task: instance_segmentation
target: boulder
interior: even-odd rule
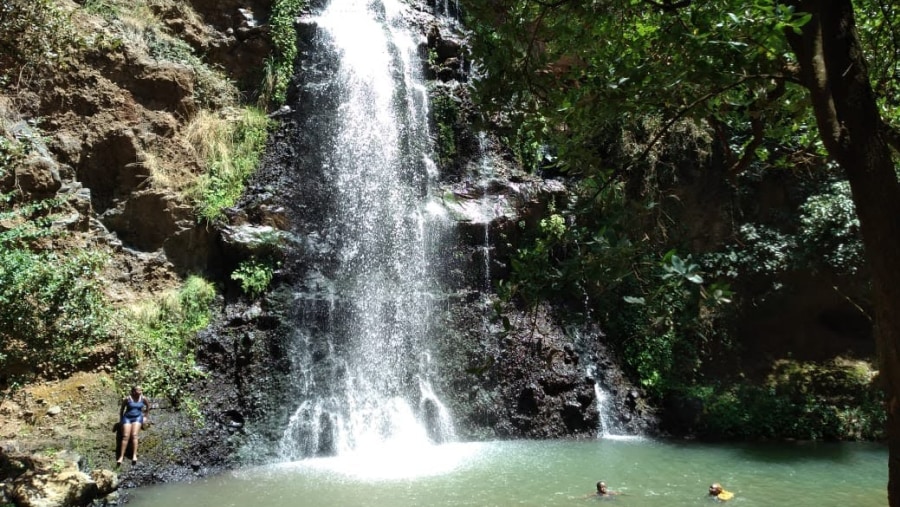
[[[35,154],[24,160],[22,164],[18,165],[15,170],[16,184],[24,196],[29,199],[45,197],[51,197],[61,188],[62,184],[56,162],[51,158]]]
[[[118,487],[118,475],[108,470],[95,470],[89,475],[79,470],[78,463],[79,457],[64,454],[53,457],[43,457],[25,461],[29,469],[8,482],[5,493],[8,500],[21,507],[64,507],[88,505],[94,500],[112,494]]]
[[[35,471],[28,471],[14,481],[9,489],[9,495],[16,505],[23,507],[64,507],[85,505],[97,497],[98,487],[87,475],[75,469],[69,468],[56,472],[43,473]]]
[[[102,220],[106,227],[117,234],[126,246],[145,252],[152,252],[162,248],[165,241],[171,238],[187,224],[193,227],[192,217],[194,212],[191,207],[181,203],[174,194],[165,191],[149,190],[135,194],[123,204],[104,213]]]
[[[238,253],[240,257],[263,256],[275,252],[277,248],[285,239],[285,233],[271,226],[245,224],[241,225],[224,227],[222,231],[222,239],[228,250]]]
[[[117,490],[119,483],[118,475],[114,472],[106,469],[96,469],[91,472],[90,477],[97,485],[99,496],[106,496]]]

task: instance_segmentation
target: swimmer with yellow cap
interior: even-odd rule
[[[734,493],[724,490],[719,483],[713,483],[709,488],[709,495],[714,497],[718,500],[722,501],[726,501],[730,500],[734,497]]]

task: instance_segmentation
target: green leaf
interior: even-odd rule
[[[686,276],[686,279],[691,282],[697,284],[701,284],[703,283],[703,279],[700,275],[696,274],[691,274]]]

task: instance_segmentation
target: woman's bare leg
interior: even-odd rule
[[[138,435],[140,428],[141,430],[142,423],[136,422],[131,424],[132,428],[131,435],[131,439],[133,447],[132,458],[133,463],[137,461],[138,457]]]
[[[135,426],[132,424],[122,424],[121,429],[122,435],[120,445],[120,452],[117,461],[118,464],[121,464],[127,449],[128,443],[131,438],[132,426]]]

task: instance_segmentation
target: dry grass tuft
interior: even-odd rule
[[[228,119],[229,112],[222,114],[207,110],[201,110],[192,120],[185,130],[185,137],[197,152],[201,159],[208,161],[219,158],[226,160],[230,159],[229,154],[231,150],[231,140],[232,120]]]
[[[183,193],[195,183],[197,176],[183,164],[179,164],[174,161],[174,157],[150,151],[146,153],[145,165],[150,170],[150,181],[153,188],[169,190],[178,193]]]

